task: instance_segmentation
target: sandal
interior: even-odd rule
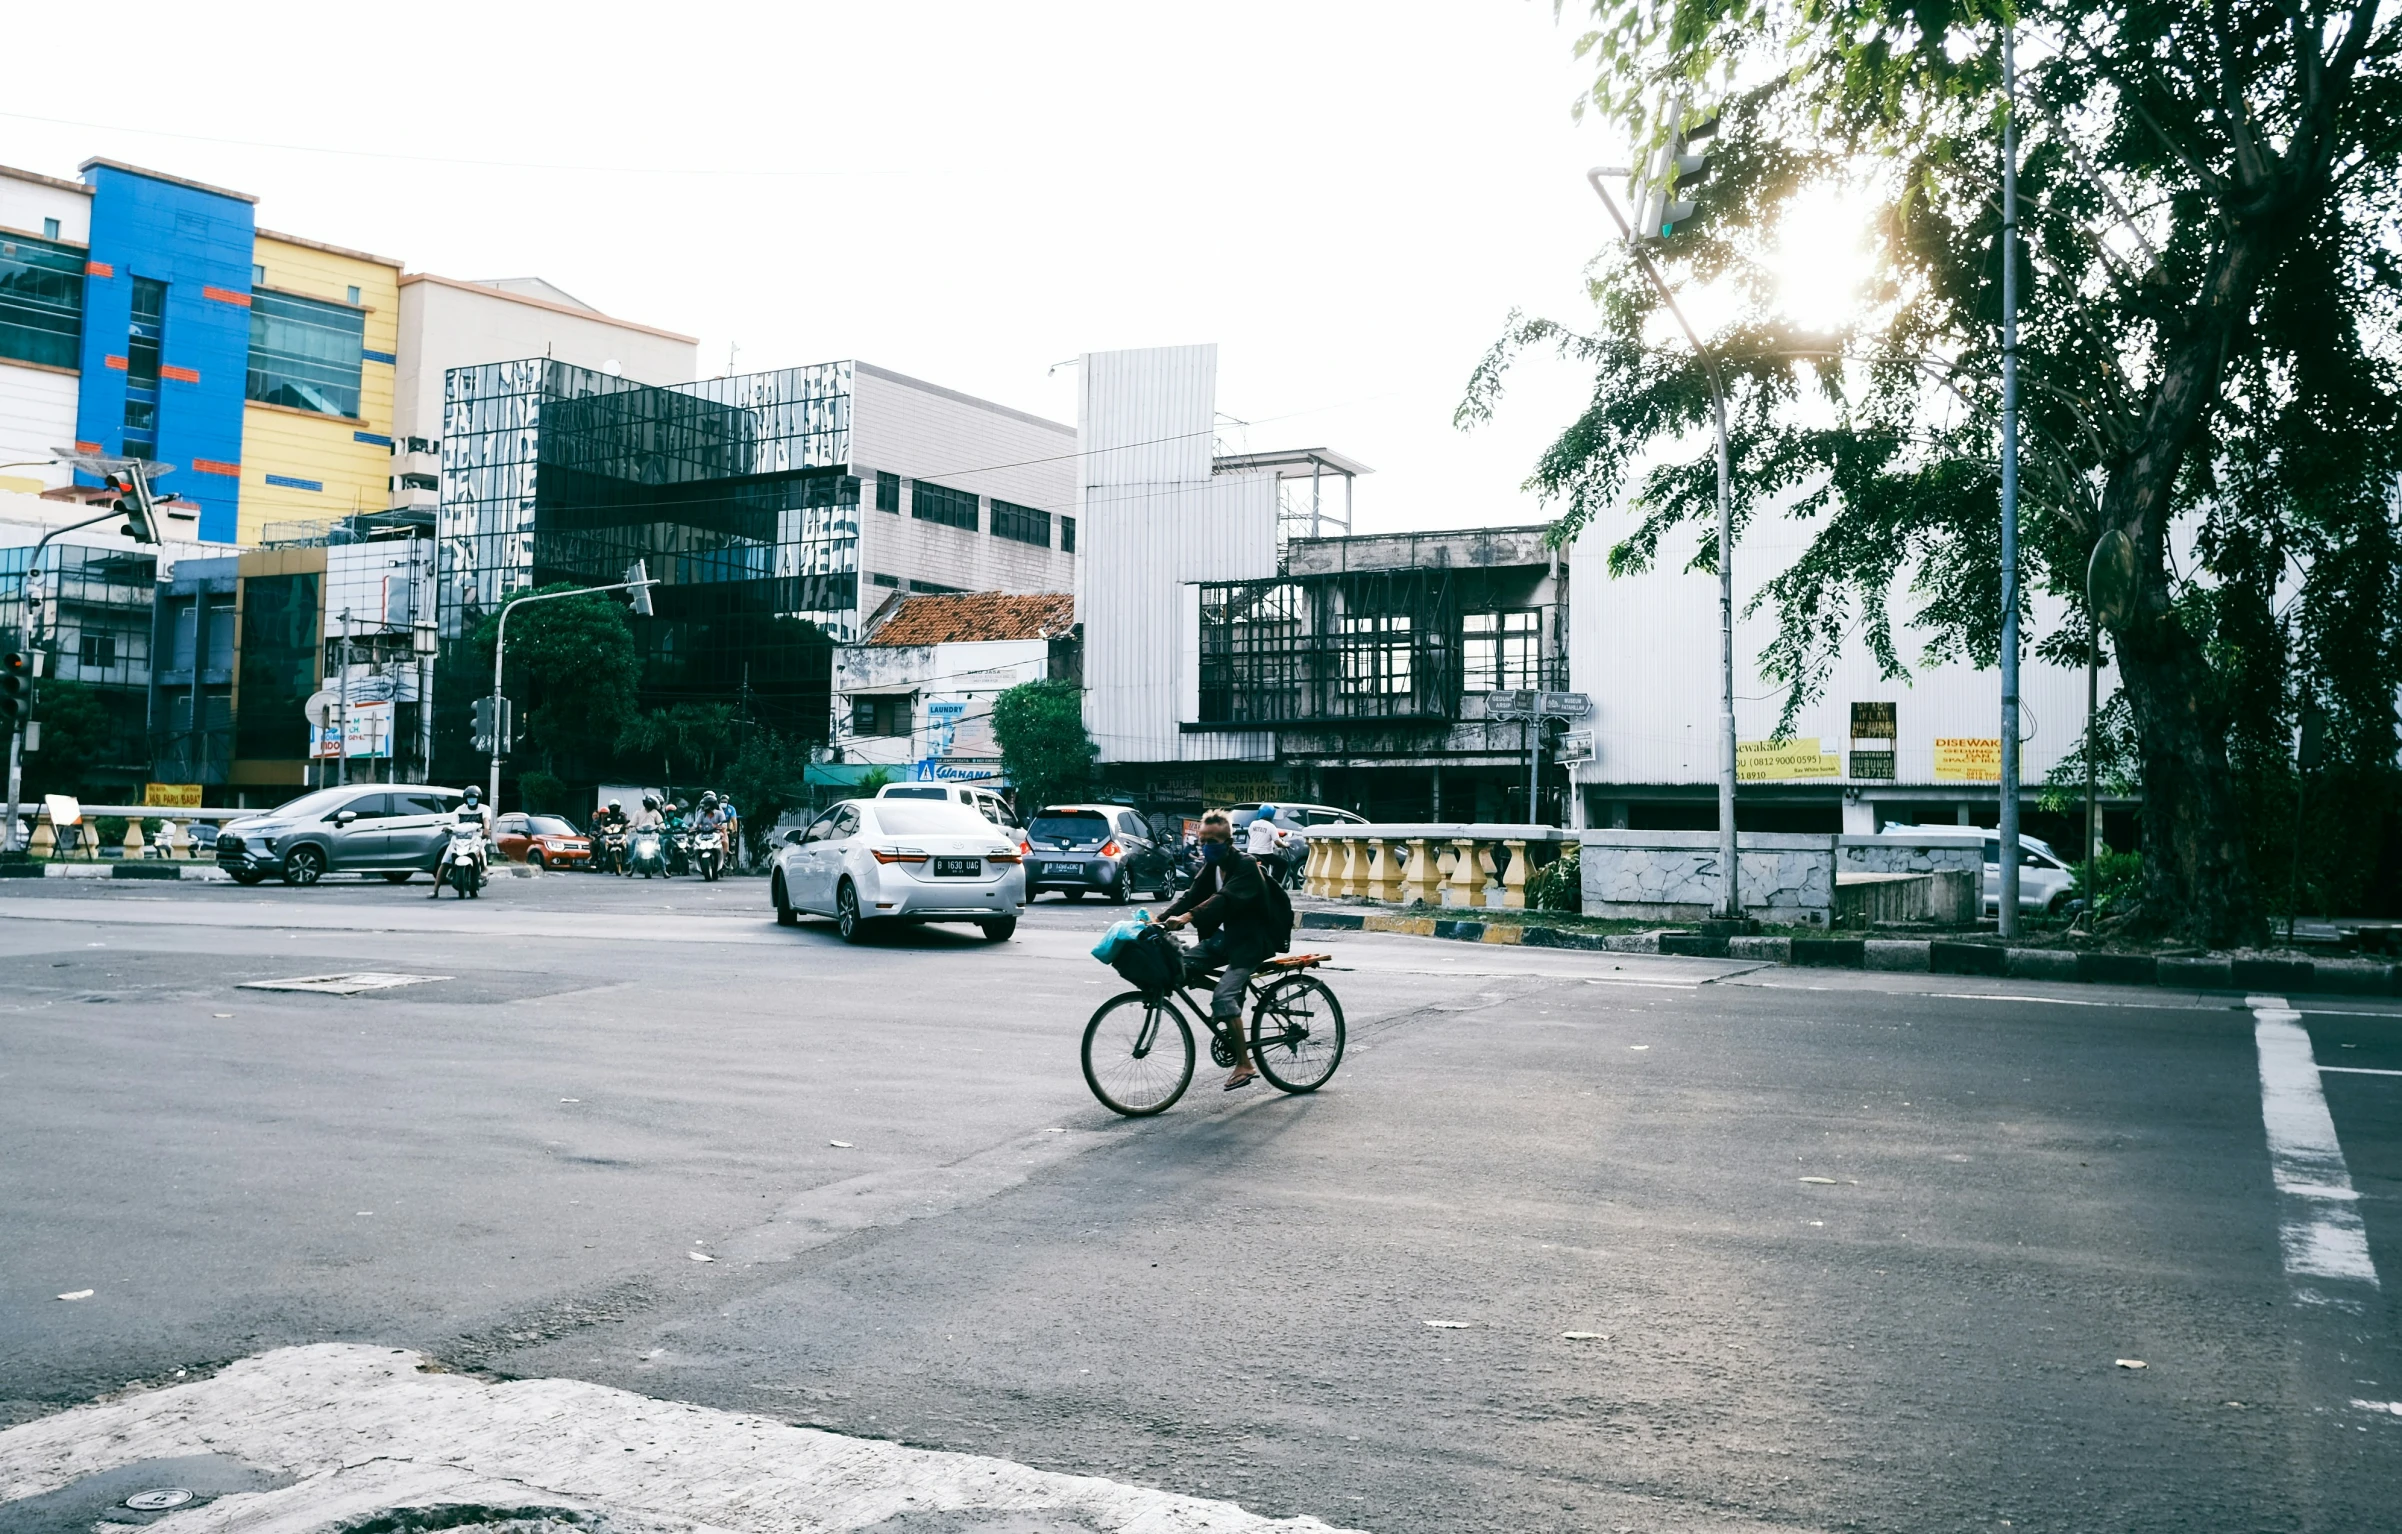
[[[1222,1091],[1233,1091],[1249,1085],[1258,1077],[1255,1069],[1244,1069],[1237,1072],[1232,1072],[1222,1086]]]

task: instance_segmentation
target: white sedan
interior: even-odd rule
[[[833,916],[845,941],[862,942],[876,926],[889,922],[973,921],[990,941],[1008,940],[1026,903],[1024,871],[1018,846],[974,809],[954,803],[884,799],[837,802],[804,828],[789,831],[774,857],[770,892],[779,924],[793,925],[802,912]]]

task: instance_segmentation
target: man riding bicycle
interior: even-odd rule
[[[1212,810],[1203,817],[1198,835],[1204,864],[1191,886],[1171,906],[1159,924],[1170,931],[1192,923],[1203,938],[1191,957],[1199,963],[1225,970],[1212,995],[1212,1017],[1225,1025],[1235,1062],[1221,1089],[1231,1091],[1248,1085],[1256,1076],[1245,1042],[1242,1014],[1247,984],[1254,970],[1275,953],[1277,942],[1260,867],[1233,848],[1231,822],[1223,812]]]

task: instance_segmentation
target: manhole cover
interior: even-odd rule
[[[195,1493],[188,1489],[176,1487],[143,1490],[125,1498],[123,1505],[130,1509],[148,1512],[163,1511],[183,1506],[195,1500]]]
[[[448,979],[444,976],[378,972],[354,972],[337,974],[240,983],[239,988],[344,995]]]

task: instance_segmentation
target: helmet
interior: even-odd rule
[[[1259,806],[1257,818],[1272,820],[1278,815],[1277,807],[1273,804],[1263,804]]]
[[[621,809],[621,801],[613,797],[608,803],[608,809],[612,811],[617,811]]]
[[[674,804],[674,808],[680,813],[685,812],[688,808],[687,802],[681,799],[677,799]]]
[[[704,792],[700,802],[704,808],[715,806],[719,801],[714,791]]]
[[[646,793],[643,798],[643,804],[646,809],[656,810],[659,806],[659,798],[655,795]]]
[[[468,785],[464,791],[464,796],[467,803],[472,804],[476,803],[480,797],[480,791],[475,785]]]

